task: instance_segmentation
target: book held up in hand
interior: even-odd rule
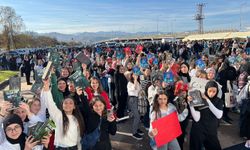
[[[60,65],[60,59],[61,61],[60,54],[59,53],[51,52],[49,54],[49,61],[51,61],[54,66],[57,67]]]
[[[50,75],[51,70],[53,66],[52,65],[52,61],[50,61],[48,62],[43,74],[42,79],[43,80],[48,79],[48,78]]]
[[[77,60],[83,64],[89,65],[91,63],[91,59],[90,61],[89,57],[86,56],[83,52],[79,52],[75,57]]]
[[[74,71],[81,70],[82,70],[82,68],[80,62],[76,61],[77,62],[73,62],[72,65]]]
[[[80,87],[84,89],[85,88],[90,85],[89,84],[88,82],[81,71],[79,70],[78,70],[68,78],[70,79],[70,80],[74,82],[75,87]]]
[[[21,98],[20,91],[18,90],[10,90],[6,91],[3,91],[4,99],[6,101],[8,101],[13,104],[13,109],[17,108],[17,106],[18,108],[20,103],[22,100],[22,96]]]
[[[21,78],[19,77],[10,77],[9,80],[9,90],[16,90],[21,91]]]
[[[40,83],[44,82],[42,81],[42,77],[44,73],[44,70],[46,69],[38,69],[36,70],[35,71],[35,82]]]
[[[47,135],[56,127],[54,122],[50,119],[48,119],[44,122],[38,122],[34,125],[28,127],[28,136],[32,135],[32,136],[35,140],[36,141],[41,141],[42,138]]]
[[[41,90],[42,90],[43,86],[43,83],[39,83],[35,82],[32,86],[30,90],[31,92],[36,94],[39,95]]]
[[[173,103],[175,106],[177,110],[177,111],[179,114],[183,112],[186,107],[185,102],[186,104],[185,98],[183,97],[176,97],[173,101]]]
[[[206,100],[202,98],[201,93],[199,90],[192,90],[194,91],[189,91],[189,96],[191,96],[193,100],[190,102],[190,106],[196,107],[200,107],[201,109],[201,106],[203,110],[204,108],[208,107],[208,104]]]

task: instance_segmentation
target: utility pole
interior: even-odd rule
[[[244,5],[246,5],[246,1],[244,4],[243,2],[240,6],[240,31],[242,31],[242,10]]]
[[[199,21],[198,22],[198,31],[201,35],[204,31],[203,26],[203,21],[205,18],[203,14],[203,7],[206,5],[203,3],[201,3],[197,5],[197,14],[195,16],[195,20]]]

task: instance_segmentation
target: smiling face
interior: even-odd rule
[[[18,139],[22,132],[22,128],[19,124],[13,123],[14,124],[10,124],[10,125],[6,127],[5,132],[6,132],[6,136],[10,138],[11,139],[15,140]]]
[[[74,100],[70,98],[66,98],[63,102],[63,109],[66,114],[72,114],[72,113],[75,108]]]
[[[98,87],[99,89],[99,84],[98,80],[94,79],[92,79],[91,82],[91,86],[94,91],[97,91]]]
[[[61,77],[65,78],[69,76],[69,72],[68,69],[64,68],[61,70]]]
[[[58,81],[58,89],[61,91],[65,91],[66,87],[66,82],[62,80]]]
[[[27,114],[25,109],[19,107],[19,108],[14,110],[14,114],[18,115],[21,119],[23,121],[23,123],[26,118]]]
[[[122,66],[120,66],[119,71],[119,73],[123,74],[125,72],[125,68]]]
[[[104,104],[100,101],[98,100],[94,103],[93,108],[93,109],[97,114],[102,115],[103,112],[105,108],[105,104]]]
[[[30,111],[35,114],[36,114],[40,111],[41,107],[40,101],[39,100],[35,100],[35,102],[34,100],[30,106]]]
[[[209,71],[207,74],[208,81],[209,80],[213,80],[215,77],[215,73],[213,71]]]

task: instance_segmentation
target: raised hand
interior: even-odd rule
[[[33,150],[31,149],[37,145],[39,141],[34,141],[34,137],[33,139],[32,136],[29,136],[26,140],[25,145],[25,149],[23,150]]]
[[[43,87],[44,91],[49,91],[50,81],[49,79],[45,79],[47,80],[43,80],[44,86]]]
[[[83,89],[79,87],[77,87],[76,90],[77,95],[82,95],[83,93]]]
[[[7,115],[9,113],[8,110],[8,109],[12,108],[12,103],[11,103],[7,101],[0,101],[0,116],[2,116],[2,117]]]
[[[47,134],[49,135],[44,136],[42,140],[41,139],[41,143],[45,146],[44,147],[48,149],[48,147],[50,140],[51,134]]]
[[[115,118],[114,114],[110,114],[112,115],[108,115],[107,119],[109,122],[113,122],[115,119]]]

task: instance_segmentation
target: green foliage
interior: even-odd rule
[[[0,71],[0,83],[9,78],[18,74],[18,72],[14,71]]]

